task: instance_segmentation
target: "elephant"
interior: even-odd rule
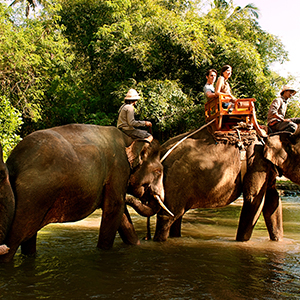
[[[13,150],[4,165],[2,158],[0,173],[2,177],[0,207],[0,245],[9,247],[9,252],[0,256],[0,261],[5,262],[12,260],[17,249],[21,244],[21,253],[28,255],[36,254],[36,246],[37,232],[49,223],[66,222],[72,222],[85,218],[98,208],[102,208],[102,216],[97,247],[103,249],[110,249],[113,245],[117,230],[124,242],[128,244],[140,244],[138,239],[125,204],[126,192],[141,199],[147,192],[148,202],[152,214],[156,213],[157,205],[151,203],[150,194],[153,202],[157,202],[157,198],[164,200],[163,179],[163,169],[159,160],[160,156],[160,146],[158,141],[133,140],[114,126],[100,126],[88,124],[70,124],[66,125],[33,132],[24,138]]]
[[[190,209],[201,208],[217,208],[227,206],[243,194],[243,203],[236,237],[236,241],[248,241],[251,237],[255,225],[262,211],[270,240],[277,241],[283,239],[282,203],[276,188],[276,178],[283,175],[295,183],[300,185],[300,137],[299,130],[294,134],[283,132],[271,134],[264,138],[260,138],[253,133],[252,140],[244,148],[246,167],[245,173],[241,175],[242,165],[240,149],[237,144],[225,142],[221,139],[217,140],[211,124],[207,124],[195,132],[183,134],[170,139],[161,146],[162,163],[164,168],[164,181],[165,199],[164,203],[174,214],[174,218],[162,210],[157,213],[154,241],[166,241],[168,237],[181,237],[182,216]]]

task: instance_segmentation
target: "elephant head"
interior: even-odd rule
[[[300,137],[299,133],[293,134],[286,132],[280,132],[275,134],[271,135],[265,140],[264,153],[265,158],[272,162],[279,172],[282,176],[282,174],[294,182],[300,185]]]
[[[131,206],[140,214],[144,216],[150,216],[156,214],[163,205],[164,196],[163,179],[163,167],[160,161],[160,146],[158,142],[154,140],[152,143],[136,140],[130,146],[125,149],[132,172],[129,181],[128,193],[139,198],[142,202],[133,198],[128,198],[126,203]]]
[[[3,160],[3,152],[1,144],[0,147],[0,221],[1,219],[0,226],[0,244],[2,244],[6,236],[12,222],[14,216],[15,208],[15,200],[14,196],[9,180],[9,176],[8,171],[6,165]],[[6,253],[9,249],[4,245],[0,245],[0,254]]]

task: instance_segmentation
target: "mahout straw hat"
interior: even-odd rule
[[[135,89],[130,89],[127,93],[125,97],[125,100],[137,100],[141,98],[138,93]]]
[[[292,91],[293,91],[293,95],[297,93],[297,92],[293,87],[286,85],[284,86],[283,87],[280,93],[281,96],[284,92],[285,91],[289,91],[287,90]]]

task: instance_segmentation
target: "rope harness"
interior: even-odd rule
[[[214,122],[216,121],[214,120],[213,120],[208,123],[204,125],[198,129],[194,131],[188,135],[183,138],[179,141],[170,149],[169,149],[161,159],[160,162],[163,162],[174,149],[185,140],[195,134],[201,130],[205,127],[213,123]]]

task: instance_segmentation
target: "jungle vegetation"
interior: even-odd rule
[[[292,79],[282,77],[271,70],[271,63],[287,61],[288,54],[279,38],[263,30],[259,24],[259,11],[252,3],[244,7],[235,6],[232,0],[112,0],[62,0],[16,1],[0,1],[0,60],[1,116],[0,139],[6,154],[22,137],[36,130],[71,123],[88,123],[102,125],[116,125],[118,110],[128,89],[135,88],[142,96],[137,107],[137,118],[153,121],[153,135],[161,141],[180,133],[199,127],[204,124],[204,108],[203,87],[206,81],[205,72],[210,68],[220,69],[225,63],[233,66],[233,74],[230,81],[235,97],[252,97],[257,99],[256,106],[259,123],[265,123],[267,111],[270,103],[276,96],[281,86]]]

